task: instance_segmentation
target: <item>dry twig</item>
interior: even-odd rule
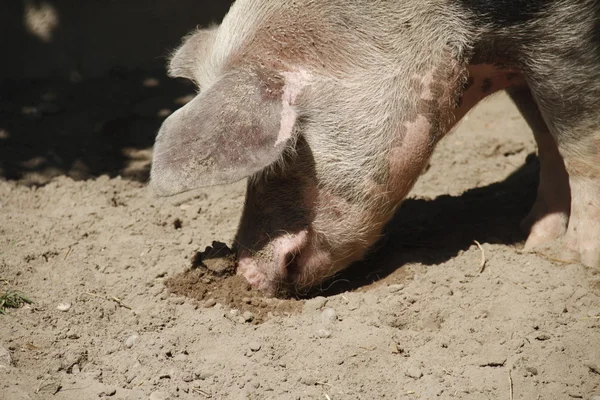
[[[129,310],[133,310],[131,307],[123,303],[124,302],[120,299],[115,297],[111,297],[103,296],[87,292],[89,293],[85,293],[90,296],[99,298],[107,300],[116,302],[119,306],[125,308]]]
[[[474,242],[477,246],[481,252],[480,272],[482,274],[485,269],[486,263],[487,261],[485,256],[485,252],[480,243],[476,240]]]
[[[512,400],[513,400],[513,383],[511,370],[510,367],[508,372],[509,382],[509,399]]]

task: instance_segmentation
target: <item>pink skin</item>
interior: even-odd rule
[[[258,262],[252,258],[251,253],[246,250],[240,251],[239,255],[238,268],[237,273],[245,277],[250,284],[257,289],[262,291],[269,292],[273,291],[272,283],[279,271],[284,271],[291,260],[287,258],[289,254],[298,254],[300,250],[306,246],[308,239],[308,234],[305,229],[297,234],[289,234],[278,238],[273,241],[274,254],[273,255],[272,264],[281,266],[272,270],[275,276],[269,277],[266,273],[269,269],[259,267]]]
[[[302,264],[305,271],[311,271],[318,270],[322,266],[332,263],[329,254],[310,245],[309,240],[309,234],[307,230],[303,230],[295,234],[287,234],[276,239],[272,242],[273,256],[268,265],[260,265],[259,261],[252,257],[250,252],[243,250],[239,252],[239,257],[237,274],[244,276],[253,287],[270,295],[276,295],[278,290],[278,283],[285,280],[288,268],[294,263]],[[302,274],[295,277],[294,285],[299,288],[311,286],[310,275]]]

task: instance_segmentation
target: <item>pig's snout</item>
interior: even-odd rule
[[[329,256],[325,251],[315,249],[310,240],[308,231],[304,230],[297,233],[284,235],[273,240],[266,246],[258,251],[243,249],[238,250],[238,275],[242,275],[254,288],[272,296],[287,294],[291,292],[297,293],[311,286],[317,275],[321,275],[320,271],[327,267],[331,261]]]

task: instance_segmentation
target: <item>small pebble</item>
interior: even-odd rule
[[[132,348],[137,342],[139,338],[139,336],[136,332],[136,334],[133,334],[126,339],[125,344],[127,348]]]
[[[337,313],[335,309],[331,308],[328,308],[324,309],[321,315],[321,318],[324,325],[329,325],[337,320]]]
[[[205,380],[211,377],[215,374],[215,372],[207,368],[203,368],[198,370],[194,373],[197,378],[203,380]]]
[[[216,305],[216,300],[212,298],[207,300],[206,300],[205,304],[204,304],[206,308],[210,308]]]
[[[0,366],[9,367],[10,367],[12,363],[12,359],[10,351],[2,347],[0,347]]]
[[[300,380],[301,383],[308,386],[314,386],[317,384],[317,380],[313,377],[302,377]]]
[[[249,322],[253,321],[254,317],[253,313],[247,311],[243,313],[243,317],[245,322]]]
[[[388,291],[391,293],[396,293],[403,290],[405,286],[402,284],[393,284],[388,287]]]
[[[536,336],[536,340],[543,341],[549,340],[552,337],[549,334],[545,333],[541,333]]]
[[[330,330],[324,329],[320,329],[319,332],[319,337],[322,338],[330,338],[332,336],[332,332]]]
[[[529,373],[534,376],[537,376],[538,374],[538,370],[534,367],[529,367],[529,366],[524,369]]]
[[[152,393],[151,393],[149,397],[149,400],[165,400],[169,399],[169,394],[165,392],[160,391],[156,391]]]
[[[405,372],[405,375],[408,377],[415,379],[419,379],[423,376],[423,372],[418,368],[414,366],[409,366]]]
[[[98,397],[107,397],[114,396],[116,393],[116,388],[109,386],[107,386],[103,388],[98,395]]]
[[[57,307],[58,310],[64,312],[66,312],[70,310],[72,305],[70,304],[72,303],[60,303]]]
[[[254,351],[252,352],[257,352],[261,350],[262,347],[260,343],[256,342],[251,342],[249,345],[250,350]]]

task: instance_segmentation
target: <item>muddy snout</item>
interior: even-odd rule
[[[271,241],[257,251],[246,248],[240,248],[237,252],[238,261],[237,274],[245,277],[252,287],[272,296],[280,296],[290,294],[297,294],[310,288],[313,283],[321,280],[321,272],[328,264],[330,259],[324,251],[320,251],[314,248],[309,240],[309,235],[307,231],[302,231],[292,234],[286,234]]]

